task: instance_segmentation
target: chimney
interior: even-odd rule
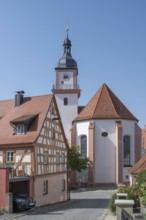
[[[16,91],[15,98],[15,107],[17,107],[21,105],[23,101],[23,94],[26,93],[22,90],[23,91]]]

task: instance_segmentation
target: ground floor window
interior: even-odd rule
[[[43,180],[43,195],[48,194],[48,180]]]
[[[65,179],[63,179],[62,182],[61,189],[62,187],[62,192],[65,191]]]

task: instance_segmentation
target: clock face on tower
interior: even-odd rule
[[[62,72],[61,71],[60,76],[61,81],[63,81],[67,83],[68,82],[70,82],[71,85],[73,81],[73,73],[71,72]]]
[[[69,72],[65,71],[66,72],[60,72],[60,88],[63,89],[73,89],[73,72]]]
[[[71,76],[67,73],[64,73],[63,76],[63,80],[68,80],[70,77]]]

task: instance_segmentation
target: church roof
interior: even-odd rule
[[[93,119],[118,119],[133,120],[138,121],[137,119],[126,107],[118,98],[110,89],[106,84],[103,84],[102,86],[92,98],[89,102],[85,107],[75,119],[74,121],[79,121]]]
[[[132,174],[137,174],[144,170],[146,170],[146,156],[143,156],[134,166],[129,169],[129,172]]]

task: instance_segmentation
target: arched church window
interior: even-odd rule
[[[125,135],[123,140],[124,142],[124,155],[123,153],[124,157],[124,166],[130,166],[131,165],[130,162],[130,136],[129,135]]]
[[[68,105],[68,98],[64,98],[64,105]]]
[[[81,154],[82,158],[87,158],[87,136],[86,135],[82,135],[81,138]]]

